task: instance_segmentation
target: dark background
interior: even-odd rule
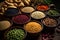
[[[0,2],[3,2],[5,0],[0,0]]]
[[[60,9],[60,0],[53,0],[53,2],[56,6],[57,9]]]

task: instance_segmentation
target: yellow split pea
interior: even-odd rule
[[[27,23],[25,26],[24,24],[24,28],[27,32],[32,33],[36,33],[41,32],[43,28],[42,25],[38,24],[40,23],[34,22],[31,22]]]

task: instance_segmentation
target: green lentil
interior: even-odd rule
[[[58,12],[55,10],[50,10],[49,9],[48,14],[52,16],[56,16],[60,15],[59,12]]]
[[[12,30],[11,30],[7,33],[6,38],[7,36],[7,40],[23,40],[23,39],[25,35],[24,31],[21,29],[14,29]]]

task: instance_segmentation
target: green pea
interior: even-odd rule
[[[22,40],[24,38],[25,34],[25,32],[21,29],[14,29],[12,30],[11,30],[8,32],[6,38],[7,36],[7,40]]]

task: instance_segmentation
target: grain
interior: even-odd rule
[[[27,23],[24,27],[25,30],[30,33],[36,33],[41,32],[43,28],[42,25],[36,22],[31,22]]]

